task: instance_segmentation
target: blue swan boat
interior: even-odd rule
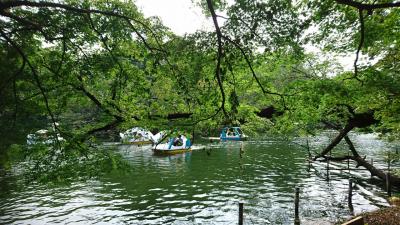
[[[220,135],[220,140],[223,141],[239,141],[246,140],[247,138],[247,137],[240,128],[241,127],[224,127],[221,132]]]

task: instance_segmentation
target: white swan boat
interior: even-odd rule
[[[139,127],[136,127],[129,129],[123,133],[119,133],[121,140],[122,143],[125,144],[134,144],[139,145],[152,144],[153,142],[153,135],[151,132]]]
[[[27,137],[27,144],[30,145],[41,144],[50,145],[55,143],[58,142],[56,141],[61,142],[66,140],[58,134],[53,133],[45,129],[41,129],[32,134],[28,134]]]
[[[178,137],[174,138],[169,138],[169,139],[166,143],[162,143],[154,145],[152,149],[155,154],[169,155],[170,154],[177,154],[187,152],[192,150],[191,147],[191,140],[183,135],[179,135]]]

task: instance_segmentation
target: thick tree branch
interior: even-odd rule
[[[282,94],[270,91],[265,89],[259,80],[247,55],[243,48],[237,43],[226,36],[222,36],[222,38],[233,44],[235,47],[239,49],[245,60],[248,66],[249,67],[253,77],[256,81],[257,85],[259,86],[263,93],[263,94],[267,94],[279,96],[281,98],[282,102],[282,104],[285,110],[287,109],[284,97]]]
[[[225,103],[226,99],[224,90],[221,78],[221,61],[223,52],[222,47],[222,43],[221,38],[222,40],[222,34],[220,28],[218,24],[217,17],[211,0],[207,0],[207,2],[208,8],[211,14],[216,32],[217,36],[218,48],[217,59],[217,63],[215,73],[222,97],[222,103],[221,107],[225,115],[227,115],[225,108]]]
[[[134,21],[135,23],[139,24],[147,30],[149,30],[156,40],[158,45],[160,45],[156,36],[148,26],[143,22],[137,19],[111,11],[104,11],[96,9],[86,9],[60,3],[41,1],[37,2],[24,0],[23,1],[15,0],[0,1],[0,15],[6,13],[8,9],[19,7],[23,7],[23,6],[27,7],[44,8],[52,8],[61,9],[81,14],[98,14],[115,17],[123,19],[128,22],[128,24],[144,43],[146,47],[150,50],[154,50],[163,51],[163,50],[156,48],[152,47],[146,42],[144,37],[140,34],[136,28],[134,28],[130,21]],[[37,25],[36,28],[40,28]]]
[[[0,11],[0,15],[4,16],[17,21],[23,25],[27,27],[30,27],[31,29],[39,31],[43,36],[45,39],[46,40],[51,42],[52,41],[61,40],[65,38],[63,37],[52,37],[46,33],[43,29],[43,27],[36,23],[21,17],[15,15],[11,13],[4,11]]]
[[[211,115],[207,117],[200,119],[196,121],[191,124],[190,125],[190,126],[194,126],[200,123],[200,122],[208,120],[213,118],[218,115],[218,114],[222,109],[222,107],[219,107],[214,114]]]
[[[349,148],[351,151],[354,157],[360,157],[353,144],[349,137],[347,135],[344,137],[347,144],[348,144]]]
[[[80,84],[81,85],[77,86],[73,84],[68,84],[70,85],[74,88],[79,91],[82,91],[91,101],[101,109],[105,111],[108,114],[112,116],[118,120],[123,120],[123,117],[119,115],[115,114],[106,106],[98,100],[96,96],[89,92],[85,87],[83,83],[82,75],[78,75],[77,78],[79,80]],[[70,41],[70,44],[75,48],[82,53],[84,59],[88,62],[89,58],[81,47],[73,42]],[[122,111],[120,107],[113,102],[111,101],[110,101],[106,103],[110,105],[116,110],[122,115]]]
[[[22,101],[26,101],[36,97],[37,96],[41,95],[43,93],[40,91],[38,92],[37,92],[22,99],[20,100]],[[56,90],[61,87],[62,87],[66,86],[64,84],[60,84],[60,85],[55,86],[49,89],[44,89],[45,93],[48,93],[52,91]]]
[[[364,158],[359,155],[350,139],[346,136],[345,138],[348,145],[353,155],[352,157],[351,155],[352,160],[353,160],[357,163],[357,167],[362,166],[368,170],[371,174],[372,176],[376,176],[383,180],[386,180],[386,173],[383,171],[379,169],[378,169],[365,160],[365,158]],[[400,177],[391,175],[390,177],[391,181],[391,183],[397,186],[400,186]]]
[[[365,37],[365,26],[364,21],[363,10],[361,9],[359,9],[359,13],[360,31],[360,40],[356,53],[356,58],[355,58],[353,66],[354,66],[354,75],[353,77],[344,79],[345,80],[354,78],[359,81],[362,82],[359,78],[358,75],[358,62],[360,53],[364,43]]]
[[[347,134],[349,132],[354,128],[358,127],[359,128],[367,127],[371,125],[376,124],[378,121],[374,118],[374,114],[371,110],[371,112],[361,113],[356,114],[347,121],[347,123],[343,129],[341,129],[338,125],[330,123],[326,121],[322,121],[327,125],[331,126],[335,129],[340,130],[339,134],[336,137],[321,153],[314,157],[314,161],[315,160],[320,157],[324,156],[332,150]]]
[[[0,10],[5,11],[8,9],[12,8],[25,6],[26,7],[47,8],[57,8],[79,13],[85,13],[83,14],[92,13],[101,14],[116,17],[133,20],[138,23],[142,24],[141,22],[120,14],[113,12],[109,11],[105,11],[94,9],[87,9],[79,8],[69,5],[58,3],[42,1],[37,2],[33,1],[29,1],[25,0],[21,1],[15,0],[10,0],[8,1],[4,1],[0,2]]]
[[[382,3],[372,4],[368,4],[359,2],[352,0],[334,0],[339,4],[341,4],[351,6],[356,8],[360,10],[371,10],[378,9],[389,8],[400,7],[400,2]]]
[[[139,32],[138,32],[137,28],[133,26],[133,25],[128,18],[125,18],[125,20],[129,26],[140,39],[147,48],[151,51],[156,50],[165,54],[167,53],[166,51],[160,48],[156,48],[149,45],[143,35]],[[156,37],[156,36],[150,29],[150,31],[155,38],[156,41],[158,46],[161,47],[161,45]]]
[[[400,7],[400,2],[396,2],[378,3],[369,4],[355,1],[353,0],[337,0],[335,1],[339,4],[347,5],[358,9],[359,13],[360,29],[360,41],[357,50],[356,54],[356,58],[354,62],[354,76],[346,79],[350,79],[354,78],[362,82],[358,77],[358,67],[357,65],[359,57],[362,47],[364,43],[365,35],[365,29],[363,11],[365,10],[369,12],[372,12],[372,10],[377,9],[391,8]]]
[[[112,121],[111,122],[104,125],[105,126],[97,127],[88,131],[84,136],[91,135],[95,133],[100,131],[107,130],[114,128],[123,121],[117,119]]]
[[[353,126],[348,124],[341,130],[340,131],[338,135],[336,136],[334,140],[332,140],[330,144],[320,153],[314,157],[314,160],[319,159],[317,158],[323,157],[333,149],[336,145],[340,143],[340,142],[348,133],[349,132],[355,127]]]
[[[239,18],[234,18],[236,19],[246,26],[250,31],[250,33],[254,38],[254,36],[257,37],[260,42],[266,46],[267,46],[267,44],[263,38],[255,31],[257,26],[255,23],[253,27],[252,27],[245,21],[243,19]],[[226,17],[219,15],[217,15],[217,17],[222,18],[227,20],[231,20],[231,18]]]
[[[67,48],[66,44],[66,40],[64,39],[63,39],[62,46],[62,53],[60,61],[58,64],[58,67],[56,71],[56,73],[58,76],[61,70],[65,59]]]
[[[364,23],[363,10],[361,9],[359,9],[359,13],[360,29],[360,41],[357,50],[356,54],[356,58],[354,62],[354,75],[358,80],[358,67],[357,65],[359,57],[360,52],[364,43],[365,35],[365,28]]]
[[[105,111],[108,114],[112,116],[118,120],[123,121],[123,117],[112,112],[109,108],[105,106],[91,93],[81,84],[79,87],[74,87],[78,90],[81,91],[97,106],[101,109]]]
[[[261,90],[262,90],[263,94],[267,94],[278,95],[280,96],[280,94],[269,91],[268,91],[264,88],[256,75],[256,74],[248,57],[243,48],[237,43],[231,40],[229,37],[223,36],[223,38],[231,43],[237,48],[239,49],[243,56],[251,72],[253,77],[256,81]]]

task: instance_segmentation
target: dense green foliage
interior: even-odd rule
[[[61,2],[5,1],[0,2],[0,88],[1,164],[7,166],[9,161],[6,155],[21,148],[13,146],[13,151],[7,151],[12,143],[24,143],[27,134],[60,123],[54,129],[66,139],[63,147],[30,149],[22,152],[44,165],[52,165],[53,159],[60,168],[93,158],[101,160],[110,156],[94,146],[99,133],[109,130],[114,132],[105,134],[109,140],[115,138],[117,132],[135,126],[145,127],[151,130],[177,129],[209,136],[223,125],[241,125],[252,135],[276,132],[283,134],[311,134],[329,124],[343,128],[355,114],[371,113],[378,122],[372,128],[393,139],[399,139],[400,132],[399,101],[399,8],[387,1],[364,1],[365,9],[351,1],[255,1],[237,0],[233,3],[222,1],[196,1],[210,18],[219,17],[214,31],[202,31],[182,37],[174,34],[156,18],[145,18],[138,10],[133,1],[108,1],[66,0]],[[347,63],[354,66],[351,72],[342,69],[330,56],[339,55],[355,55],[358,60]],[[272,106],[278,113],[268,118],[257,116],[259,110]],[[308,49],[314,45],[323,51],[317,55],[311,54]],[[224,11],[227,16],[220,16],[218,10]],[[389,3],[384,7],[375,7],[382,3]]]

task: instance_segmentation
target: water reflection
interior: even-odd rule
[[[352,215],[347,202],[348,190],[348,175],[341,171],[331,171],[329,181],[326,180],[326,168],[324,163],[313,163],[311,168],[306,158],[309,153],[298,146],[276,140],[268,140],[257,142],[230,142],[198,145],[192,152],[168,156],[154,156],[149,146],[119,146],[116,150],[136,168],[129,175],[115,172],[97,179],[60,187],[37,185],[23,186],[11,178],[0,177],[0,224],[42,224],[46,223],[79,224],[180,224],[236,224],[238,217],[238,202],[244,202],[244,212],[245,224],[294,224],[294,187],[300,187],[300,219],[303,224],[329,224]],[[354,213],[373,210],[387,205],[384,195],[384,190],[365,179],[355,179],[352,202]],[[370,146],[362,141],[364,137],[357,137],[355,144],[362,146]],[[365,175],[365,171],[351,172],[357,178]],[[381,142],[367,136],[366,143],[377,142],[384,146]],[[325,139],[321,138],[311,143],[315,145]]]

